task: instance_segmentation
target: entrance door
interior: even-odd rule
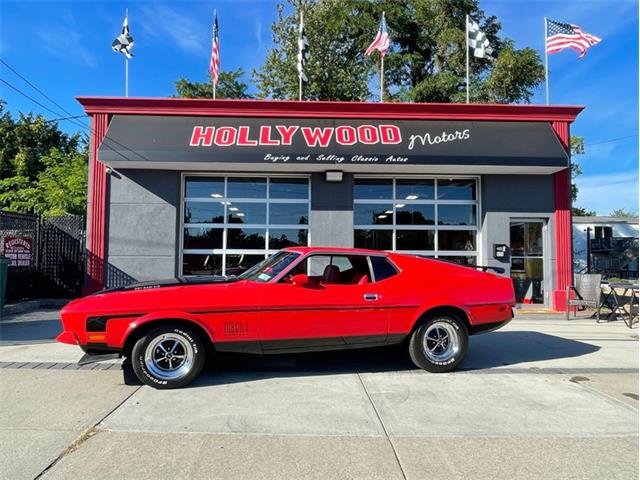
[[[511,269],[511,277],[513,281],[516,298],[516,302],[522,304],[544,304],[544,238],[545,224],[544,220],[528,220],[511,220],[510,227]]]

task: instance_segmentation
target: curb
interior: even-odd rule
[[[37,299],[35,300],[29,300],[13,304],[5,305],[3,310],[0,313],[0,320],[7,316],[32,312],[44,308],[48,308],[59,309],[65,306],[70,300],[68,299]]]

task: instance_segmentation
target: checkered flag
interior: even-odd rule
[[[134,41],[133,37],[129,34],[128,16],[125,16],[122,28],[121,34],[113,41],[112,46],[113,51],[115,52],[124,54],[127,59],[131,59],[133,56],[131,50],[134,45]]]
[[[492,59],[492,55],[493,51],[485,34],[480,29],[478,23],[468,18],[467,31],[469,49],[473,52],[473,56],[477,58],[485,58]]]
[[[304,28],[303,16],[302,11],[300,15],[300,20],[298,40],[298,45],[297,68],[300,79],[306,83],[308,79],[304,71],[304,67],[308,60],[310,56],[310,52],[309,45]]]

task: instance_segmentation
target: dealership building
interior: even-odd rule
[[[513,279],[519,303],[564,309],[565,289],[572,277],[569,152],[569,127],[582,108],[566,106],[268,101],[79,97],[92,123],[87,242],[87,291],[139,281],[187,275],[237,274],[282,247],[297,245],[359,247],[403,252],[467,264],[501,267]]]

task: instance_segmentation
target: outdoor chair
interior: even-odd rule
[[[595,308],[597,321],[599,320],[601,291],[601,286],[602,274],[575,274],[574,279],[574,286],[567,287],[566,292],[567,307],[566,314],[567,321],[570,317],[571,307],[578,307],[573,309],[575,319],[577,309],[583,310],[589,307]],[[571,295],[572,291],[575,294],[573,299]]]

